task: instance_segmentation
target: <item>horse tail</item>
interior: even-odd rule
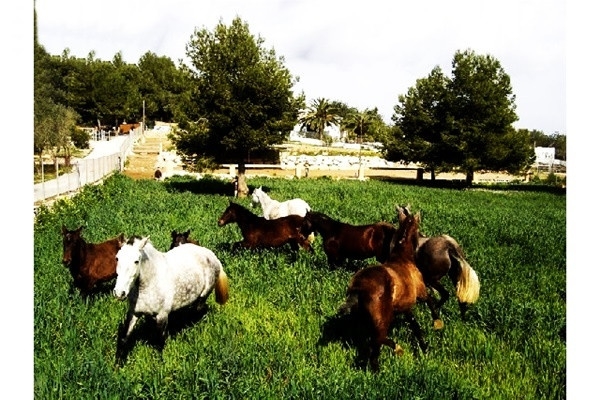
[[[456,260],[460,265],[456,282],[456,295],[460,303],[467,303],[471,304],[476,302],[479,298],[480,286],[479,278],[475,271],[466,260],[463,251],[456,241],[451,237],[445,234],[444,236],[450,245],[449,252],[450,256]]]
[[[221,266],[217,280],[215,286],[215,294],[216,302],[221,305],[225,304],[227,302],[229,295],[229,287],[228,278],[222,266]]]
[[[351,313],[358,305],[359,301],[359,297],[358,293],[354,292],[347,295],[346,300],[343,304],[339,307],[338,312],[339,315],[346,315]]]

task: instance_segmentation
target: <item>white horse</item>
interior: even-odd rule
[[[299,215],[304,217],[311,209],[307,202],[299,198],[292,199],[284,202],[280,202],[271,198],[268,194],[263,191],[262,186],[258,188],[255,188],[252,194],[252,200],[253,204],[260,204],[262,208],[264,218],[269,220],[291,215]]]
[[[140,316],[145,315],[155,318],[161,338],[161,346],[164,345],[169,314],[173,311],[194,304],[199,310],[205,305],[207,298],[214,289],[217,303],[223,305],[228,299],[228,279],[219,260],[211,250],[191,243],[182,244],[165,253],[158,251],[151,243],[148,237],[133,236],[127,242],[123,242],[117,254],[117,277],[113,292],[114,296],[120,300],[129,299],[129,307],[125,324],[126,332],[118,344],[117,355],[119,357],[119,346],[124,347]]]

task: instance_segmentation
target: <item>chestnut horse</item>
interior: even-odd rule
[[[427,287],[434,289],[440,294],[440,299],[435,308],[440,309],[449,297],[449,292],[440,282],[447,274],[454,285],[462,319],[464,320],[468,305],[475,303],[479,299],[480,284],[479,279],[475,271],[466,260],[463,250],[455,239],[448,235],[441,235],[428,237],[419,232],[416,259],[417,266],[423,275]],[[409,205],[403,207],[396,205],[400,221],[410,215]]]
[[[384,221],[368,225],[353,225],[338,221],[321,212],[307,211],[302,230],[305,235],[309,232],[316,232],[322,236],[324,253],[326,253],[330,267],[339,267],[347,260],[358,260],[375,257],[378,262],[384,262],[388,256],[392,237],[396,231],[396,227],[392,224]]]
[[[230,223],[236,222],[241,232],[244,240],[234,243],[234,248],[241,247],[250,249],[259,248],[271,248],[280,247],[288,243],[294,251],[298,250],[300,246],[306,250],[313,252],[312,247],[306,237],[301,233],[301,229],[304,218],[298,215],[289,215],[284,217],[268,220],[262,217],[256,215],[241,205],[230,201],[229,205],[218,220],[218,226],[222,227]]]
[[[85,295],[91,294],[92,290],[97,284],[109,281],[117,276],[116,269],[117,262],[115,257],[122,244],[125,240],[123,232],[118,237],[110,239],[104,242],[95,244],[86,242],[81,235],[83,229],[83,225],[74,230],[68,230],[63,224],[61,232],[63,239],[63,255],[62,262],[65,267],[69,268],[71,274],[74,280],[74,285]]]
[[[433,299],[429,296],[422,276],[415,263],[415,249],[418,238],[418,227],[420,220],[420,215],[405,217],[392,239],[390,255],[385,263],[364,268],[354,274],[348,286],[346,300],[339,310],[340,315],[350,314],[356,322],[356,326],[360,329],[364,329],[364,345],[371,368],[376,373],[379,369],[379,357],[382,344],[388,346],[398,355],[402,355],[403,349],[387,336],[396,313],[403,314],[415,336],[422,351],[425,352],[427,348],[421,329],[413,314],[413,309],[418,300],[425,300],[433,311]]]
[[[173,249],[173,248],[185,243],[191,243],[197,245],[199,245],[199,241],[189,238],[190,230],[181,233],[174,230],[171,232],[172,242],[169,249],[169,250]]]

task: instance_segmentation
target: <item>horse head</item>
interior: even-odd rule
[[[65,225],[63,225],[61,231],[63,238],[63,255],[62,262],[65,267],[70,267],[73,257],[73,253],[76,246],[80,243],[81,239],[81,232],[84,226],[81,226],[75,230],[68,230]]]
[[[251,196],[252,198],[252,205],[260,204],[262,195],[264,193],[262,190],[262,186],[259,187],[254,189]]]
[[[399,227],[392,238],[390,245],[390,255],[395,251],[403,251],[408,243],[411,246],[413,251],[417,249],[419,237],[419,226],[421,218],[420,212],[414,215],[409,213],[404,214],[400,217],[401,209],[397,207],[400,221],[399,223]],[[407,207],[402,210],[406,211]]]
[[[142,238],[137,236],[133,236],[120,248],[116,255],[117,263],[116,269],[117,277],[113,292],[114,296],[119,300],[125,299],[128,295],[132,286],[138,277],[140,272],[140,266],[142,255],[142,249],[148,242],[149,237]]]
[[[221,227],[237,220],[237,215],[238,211],[243,207],[238,204],[233,202],[234,201],[229,200],[229,204],[228,206],[218,220],[218,226]]]

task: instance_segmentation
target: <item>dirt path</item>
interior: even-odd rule
[[[155,166],[158,154],[162,151],[168,151],[171,147],[171,143],[164,134],[160,134],[146,133],[145,139],[141,139],[133,148],[133,154],[127,157],[127,161],[123,171],[124,175],[128,176],[134,179],[154,179]]]

